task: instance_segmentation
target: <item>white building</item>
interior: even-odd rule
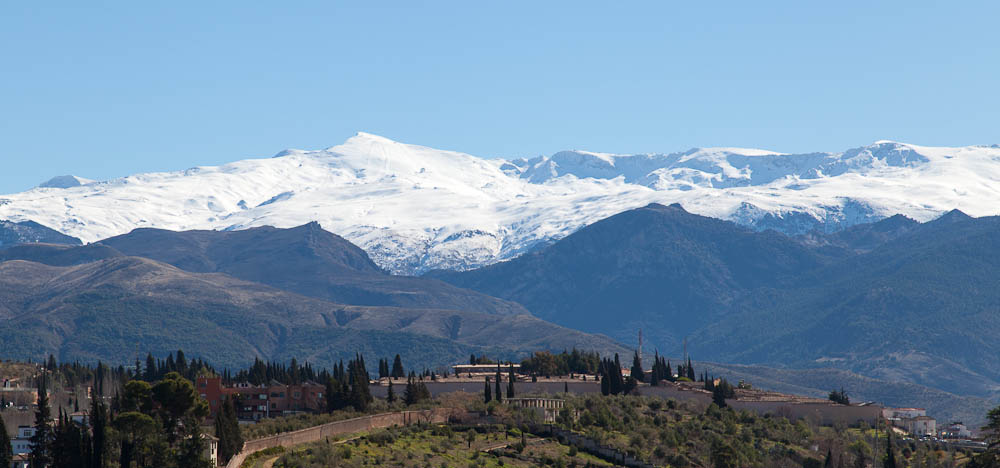
[[[14,455],[23,454],[28,454],[31,450],[31,445],[30,438],[35,435],[35,428],[30,426],[19,426],[16,437],[11,439],[11,444]]]
[[[914,418],[922,416],[927,416],[925,408],[883,408],[883,417],[887,419],[899,419]]]
[[[918,416],[913,418],[907,418],[901,419],[902,428],[913,435],[922,436],[931,436],[936,435],[936,419],[926,416]]]

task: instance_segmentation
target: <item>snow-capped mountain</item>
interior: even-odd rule
[[[691,212],[730,220],[758,229],[772,228],[795,234],[815,229],[831,231],[900,213],[923,222],[955,208],[976,216],[1000,213],[1000,146],[928,147],[885,141],[839,153],[784,154],[760,150],[732,148],[694,149],[680,153],[624,155],[574,151],[530,159],[487,159],[403,143],[361,132],[343,144],[319,151],[287,150],[270,159],[250,159],[215,167],[199,167],[175,172],[140,174],[99,183],[77,178],[48,183],[26,192],[0,197],[0,219],[35,221],[89,242],[148,226],[171,229],[238,229],[266,225],[290,227],[313,221],[365,248],[376,262],[393,272],[414,274],[435,268],[466,269],[507,259],[616,213],[651,203],[679,203]]]

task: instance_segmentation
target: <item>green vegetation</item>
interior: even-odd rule
[[[274,464],[275,468],[310,468],[348,466],[440,467],[481,467],[486,468],[551,466],[556,467],[579,466],[612,466],[608,463],[551,440],[527,436],[523,447],[519,431],[505,431],[502,426],[452,428],[444,425],[415,425],[376,431],[354,440],[341,443],[324,441],[306,445],[283,456]]]
[[[285,452],[285,448],[280,446],[272,447],[252,453],[241,463],[240,468],[255,468],[261,460],[267,459]]]
[[[593,394],[585,396],[565,395],[566,406],[558,414],[556,427],[570,431],[582,439],[657,466],[684,467],[783,467],[864,466],[878,460],[880,467],[890,460],[898,466],[943,467],[966,466],[970,460],[968,453],[930,443],[894,438],[889,449],[884,426],[878,432],[863,423],[858,427],[825,427],[803,420],[793,422],[781,417],[762,417],[751,413],[697,403],[627,395],[607,396]],[[468,409],[492,416],[481,425],[419,425],[375,431],[347,441],[322,441],[295,448],[277,460],[274,467],[291,468],[378,466],[448,467],[607,466],[609,462],[592,455],[593,448],[579,441],[575,443],[548,433],[533,411],[508,407],[495,401],[486,404],[474,394],[450,401],[448,405],[465,404]]]

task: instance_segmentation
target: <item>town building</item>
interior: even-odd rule
[[[30,440],[35,434],[35,428],[31,426],[19,426],[17,432],[16,437],[11,438],[11,445],[13,450],[13,454],[17,455],[30,453],[32,445]]]
[[[972,432],[963,424],[965,423],[958,421],[960,422],[952,422],[940,431],[940,437],[950,439],[968,439],[972,437]]]
[[[902,428],[913,435],[922,436],[932,436],[936,435],[936,421],[934,418],[926,416],[918,416],[913,418],[905,418],[901,420]]]
[[[888,408],[883,408],[883,417],[887,419],[897,419],[914,418],[922,416],[927,416],[925,408]]]
[[[560,410],[564,409],[565,401],[560,399],[536,398],[509,398],[502,401],[511,406],[530,409],[534,411],[544,423],[555,423]]]
[[[223,385],[221,377],[199,377],[196,382],[196,387],[202,398],[208,401],[211,417],[215,416],[222,407],[224,399],[231,397],[237,402],[237,417],[241,420],[257,421],[266,418],[292,414],[322,411],[325,407],[325,386],[311,381],[296,385],[288,385],[275,381],[264,385],[238,384],[228,387]]]
[[[456,375],[465,376],[469,375],[476,376],[482,376],[486,375],[491,376],[495,375],[499,365],[502,376],[506,377],[512,366],[516,374],[520,374],[520,364],[460,364],[452,366],[453,371]]]

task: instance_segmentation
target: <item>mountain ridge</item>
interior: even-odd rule
[[[175,230],[236,230],[267,225],[286,228],[314,221],[363,248],[381,268],[397,273],[416,274],[435,269],[469,269],[510,259],[564,237],[582,227],[622,211],[655,203],[682,203],[690,212],[733,221],[756,230],[774,229],[794,236],[812,231],[828,233],[898,214],[925,222],[955,207],[977,216],[997,214],[1000,148],[988,146],[932,147],[884,141],[839,152],[791,154],[739,148],[702,148],[673,153],[618,154],[571,150],[528,159],[485,159],[466,154],[401,143],[362,132],[344,143],[321,150],[285,150],[272,158],[243,160],[216,167],[198,167],[173,172],[141,174],[66,188],[40,188],[0,197],[0,218],[37,221],[90,242],[147,227]]]

